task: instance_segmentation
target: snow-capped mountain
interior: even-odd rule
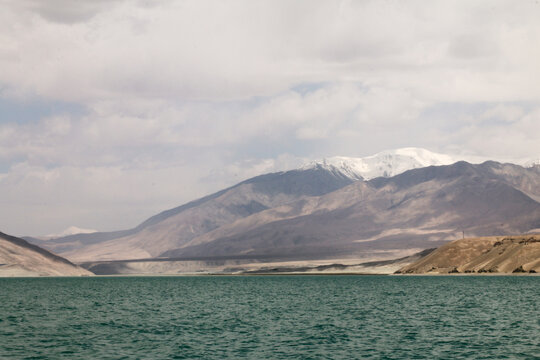
[[[425,167],[435,165],[448,165],[458,161],[447,155],[433,152],[420,148],[410,147],[384,151],[371,156],[360,158],[345,157],[339,156],[326,158],[320,161],[311,162],[301,167],[305,169],[321,167],[331,171],[338,171],[352,179],[357,180],[363,179],[368,180],[378,177],[391,177],[412,169]]]
[[[408,148],[384,152],[364,158],[333,158],[311,164],[307,168],[263,174],[243,181],[233,186],[157,214],[131,229],[75,235],[35,243],[74,261],[143,259],[155,257],[190,258],[213,256],[240,256],[258,254],[286,259],[292,254],[303,256],[348,256],[352,250],[371,256],[378,250],[392,251],[433,246],[435,238],[442,242],[460,236],[465,226],[469,235],[522,233],[538,228],[540,191],[538,169],[490,161],[476,165],[464,162],[430,168],[425,166],[452,163],[455,158],[421,149]],[[381,247],[371,246],[381,238]],[[355,180],[384,176],[370,181]]]
[[[536,166],[540,166],[540,156],[539,158],[527,161],[528,162],[525,162],[523,166],[526,168],[531,168]]]

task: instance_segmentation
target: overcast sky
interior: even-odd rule
[[[540,156],[540,1],[506,1],[278,1],[144,1],[0,0],[0,231],[21,235],[40,235],[59,232],[70,225],[101,230],[131,228],[152,215],[257,174],[294,167],[306,160],[338,155],[363,156],[398,147],[415,146],[449,154],[515,161]]]

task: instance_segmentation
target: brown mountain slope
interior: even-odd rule
[[[266,174],[242,182],[232,187],[172,209],[163,212],[152,217],[133,229],[107,233],[79,234],[41,242],[36,239],[31,239],[32,242],[76,261],[85,260],[136,259],[156,256],[168,250],[181,247],[196,237],[255,213],[299,200],[332,192],[356,181],[339,172],[318,167],[309,169]]]
[[[425,257],[416,262],[402,268],[396,273],[411,274],[437,274],[460,273],[520,273],[529,272],[540,273],[540,235],[520,235],[518,236],[488,237],[460,239],[444,245]]]
[[[281,181],[288,178],[288,173],[271,175],[265,184],[246,183],[218,194],[211,199],[171,215],[135,234],[111,240],[62,251],[57,249],[63,255],[75,261],[116,260],[157,257],[176,258],[195,258],[249,256],[270,256],[281,259],[373,258],[374,253],[382,258],[394,258],[415,251],[435,247],[461,236],[462,229],[470,236],[501,235],[526,232],[540,227],[540,203],[535,199],[540,193],[540,171],[514,165],[491,162],[476,165],[460,162],[452,165],[415,169],[390,178],[379,178],[368,181],[357,181],[333,191],[320,192],[316,197],[313,191],[290,191],[295,187],[302,190],[304,181],[312,182],[319,177],[316,173],[295,173],[294,181]],[[230,211],[253,201],[260,205],[253,211],[239,213]]]
[[[82,276],[93,275],[92,273],[80,267],[73,264],[67,260],[29,243],[22,239],[7,235],[0,232],[0,277],[25,276]]]
[[[491,163],[474,165],[462,162],[451,165],[412,170],[392,178],[380,178],[367,182],[358,182],[323,196],[261,212],[193,239],[183,247],[164,253],[163,257],[206,256],[225,256],[235,254],[263,254],[288,257],[347,256],[362,257],[369,253],[377,253],[395,257],[398,251],[434,247],[459,237],[463,229],[468,235],[481,236],[495,234],[500,235],[526,232],[540,226],[540,203],[529,197],[504,177],[492,171],[494,167],[499,171],[501,164]],[[521,172],[521,177],[535,180],[537,175],[525,168],[510,166],[512,171]],[[539,192],[535,186],[531,186],[530,191]]]
[[[526,169],[526,171],[523,171],[523,167],[512,164],[503,164],[491,161],[485,163],[487,172],[499,177],[503,181],[521,191],[525,194],[540,203],[540,165],[535,165]]]

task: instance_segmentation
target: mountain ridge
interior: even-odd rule
[[[227,244],[236,243],[254,238],[283,239],[288,236],[298,236],[300,228],[314,229],[302,231],[304,239],[309,238],[317,244],[317,238],[338,238],[340,233],[351,242],[341,253],[346,253],[354,248],[354,234],[364,236],[357,241],[369,243],[369,239],[378,236],[382,239],[391,240],[394,244],[409,231],[415,232],[409,238],[435,237],[434,241],[446,241],[459,236],[462,230],[475,231],[481,234],[488,232],[504,232],[529,226],[534,229],[540,222],[540,204],[506,182],[501,180],[491,179],[485,174],[481,177],[483,167],[492,167],[496,163],[486,163],[482,165],[472,165],[465,162],[461,162],[445,167],[434,167],[412,170],[392,178],[379,178],[367,182],[374,187],[363,192],[367,198],[348,199],[354,204],[346,203],[327,213],[305,214],[299,211],[298,216],[261,225],[258,229],[248,228],[244,235],[232,234],[220,239],[211,239],[215,250],[217,243]],[[328,222],[329,218],[345,218],[357,216],[364,225],[356,227],[350,225],[350,220],[345,221],[342,227],[336,225],[340,220],[334,221],[332,231],[327,231],[320,223]],[[323,197],[335,197],[338,192],[346,200],[352,189],[365,185],[365,183],[355,183]],[[196,255],[197,249],[169,251],[160,256]],[[424,211],[428,208],[440,209],[439,218],[431,219],[429,214]],[[199,252],[210,252],[208,245],[197,244]],[[499,225],[508,215],[513,224]],[[523,221],[518,218],[512,218],[513,214],[523,213]],[[527,216],[527,211],[533,211],[533,216]],[[396,218],[409,220],[400,223]],[[391,214],[383,220],[384,213]],[[447,173],[452,169],[459,173]],[[251,217],[263,216],[264,212]],[[374,226],[378,221],[382,226]],[[422,244],[430,244],[426,239]],[[302,240],[300,235],[295,241]],[[406,204],[418,204],[411,207]],[[372,206],[370,212],[365,209]],[[416,211],[417,217],[411,217]],[[479,218],[478,214],[482,214],[483,218]],[[219,254],[224,255],[223,249]],[[243,219],[244,223],[250,219]],[[388,231],[396,229],[394,233]],[[206,243],[212,242],[206,239]]]
[[[237,187],[250,183],[257,184],[266,179],[270,179],[288,174],[317,171],[318,172],[327,172],[337,179],[339,179],[337,185],[321,190],[316,191],[312,188],[309,192],[301,191],[304,195],[319,195],[326,191],[330,191],[349,184],[353,181],[365,180],[361,173],[367,176],[368,171],[372,177],[375,171],[378,176],[388,175],[388,171],[376,170],[380,167],[387,166],[391,163],[400,162],[407,158],[406,164],[398,166],[400,172],[428,163],[432,165],[436,163],[441,164],[448,162],[451,157],[447,155],[435,153],[425,149],[410,147],[383,151],[377,154],[360,158],[344,157],[332,157],[327,159],[338,159],[339,164],[327,164],[327,160],[309,162],[297,169],[259,175],[214,193],[161,212],[150,217],[133,228],[106,232],[80,233],[55,238],[56,243],[79,243],[90,244],[102,242],[132,235],[146,228],[188,209],[198,206],[207,201],[212,200]],[[300,187],[306,187],[299,181],[294,181],[294,175],[291,180],[281,186],[282,191],[294,192]],[[43,241],[47,240],[40,237],[22,236],[27,240],[42,246],[51,246]],[[354,170],[359,166],[364,169],[360,171]],[[378,166],[377,161],[382,161]],[[393,169],[393,174],[398,170]]]
[[[366,251],[380,252],[384,258],[401,256],[398,252],[406,248],[421,250],[456,238],[464,230],[480,235],[526,229],[530,224],[540,228],[540,222],[535,222],[540,196],[540,166],[526,167],[489,161],[477,165],[459,161],[451,165],[429,166],[414,168],[390,177],[378,177],[367,180],[330,164],[318,163],[292,170],[260,175],[204,197],[154,215],[134,228],[115,232],[74,235],[41,244],[75,261],[114,260],[161,257],[237,256],[246,254],[284,256],[288,252],[297,253],[299,257],[320,256],[365,256]],[[441,162],[441,155],[417,148],[407,148],[377,154],[369,158],[387,158],[390,164],[396,159],[395,155],[412,157],[425,151],[424,161]],[[437,209],[431,217],[425,209]],[[378,170],[388,175],[387,168],[381,166]],[[533,218],[524,213],[524,209],[533,212]],[[521,220],[511,212],[524,214]],[[362,225],[353,227],[354,221]],[[401,168],[393,166],[393,172]]]
[[[302,258],[317,256],[354,256],[365,257],[369,251],[379,252],[383,258],[396,257],[406,250],[433,247],[457,238],[463,230],[480,235],[528,230],[540,226],[540,204],[519,189],[523,188],[534,195],[540,192],[539,176],[536,171],[515,165],[492,162],[473,164],[459,162],[448,166],[434,166],[410,170],[394,177],[352,182],[346,186],[319,196],[300,197],[256,212],[225,221],[221,225],[193,234],[181,242],[170,236],[169,227],[178,227],[177,219],[171,218],[161,223],[163,235],[173,240],[161,239],[159,233],[149,232],[93,245],[82,251],[76,249],[62,254],[78,261],[103,260],[119,260],[118,254],[132,254],[128,258],[216,256],[253,255],[288,256],[293,253]],[[198,207],[195,218],[186,219],[186,223],[209,213]],[[220,202],[229,197],[238,200],[238,194],[226,193]],[[247,192],[248,188],[237,188],[241,195],[251,197]]]
[[[23,239],[19,238],[0,232],[0,277],[27,276],[88,276],[94,274],[74,264],[68,260],[33,244],[29,243]]]
[[[172,209],[160,213],[150,218],[133,229],[107,233],[81,234],[44,242],[38,244],[68,256],[70,250],[76,249],[82,246],[107,246],[113,241],[124,238],[128,239],[139,234],[146,239],[149,232],[154,232],[152,236],[154,242],[180,242],[189,241],[193,237],[250,214],[293,201],[303,197],[324,194],[340,188],[354,181],[339,173],[328,171],[324,169],[295,170],[261,175],[244,181],[236,185]],[[141,257],[156,256],[145,251],[133,250]],[[167,227],[164,231],[159,230],[160,227]],[[115,256],[112,249],[111,256]],[[156,230],[162,234],[156,234]]]

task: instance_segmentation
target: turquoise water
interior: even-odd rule
[[[216,277],[143,277],[0,279],[0,359],[225,359],[229,358],[270,359],[525,359],[540,358],[540,277],[474,277],[306,276],[222,276]]]

